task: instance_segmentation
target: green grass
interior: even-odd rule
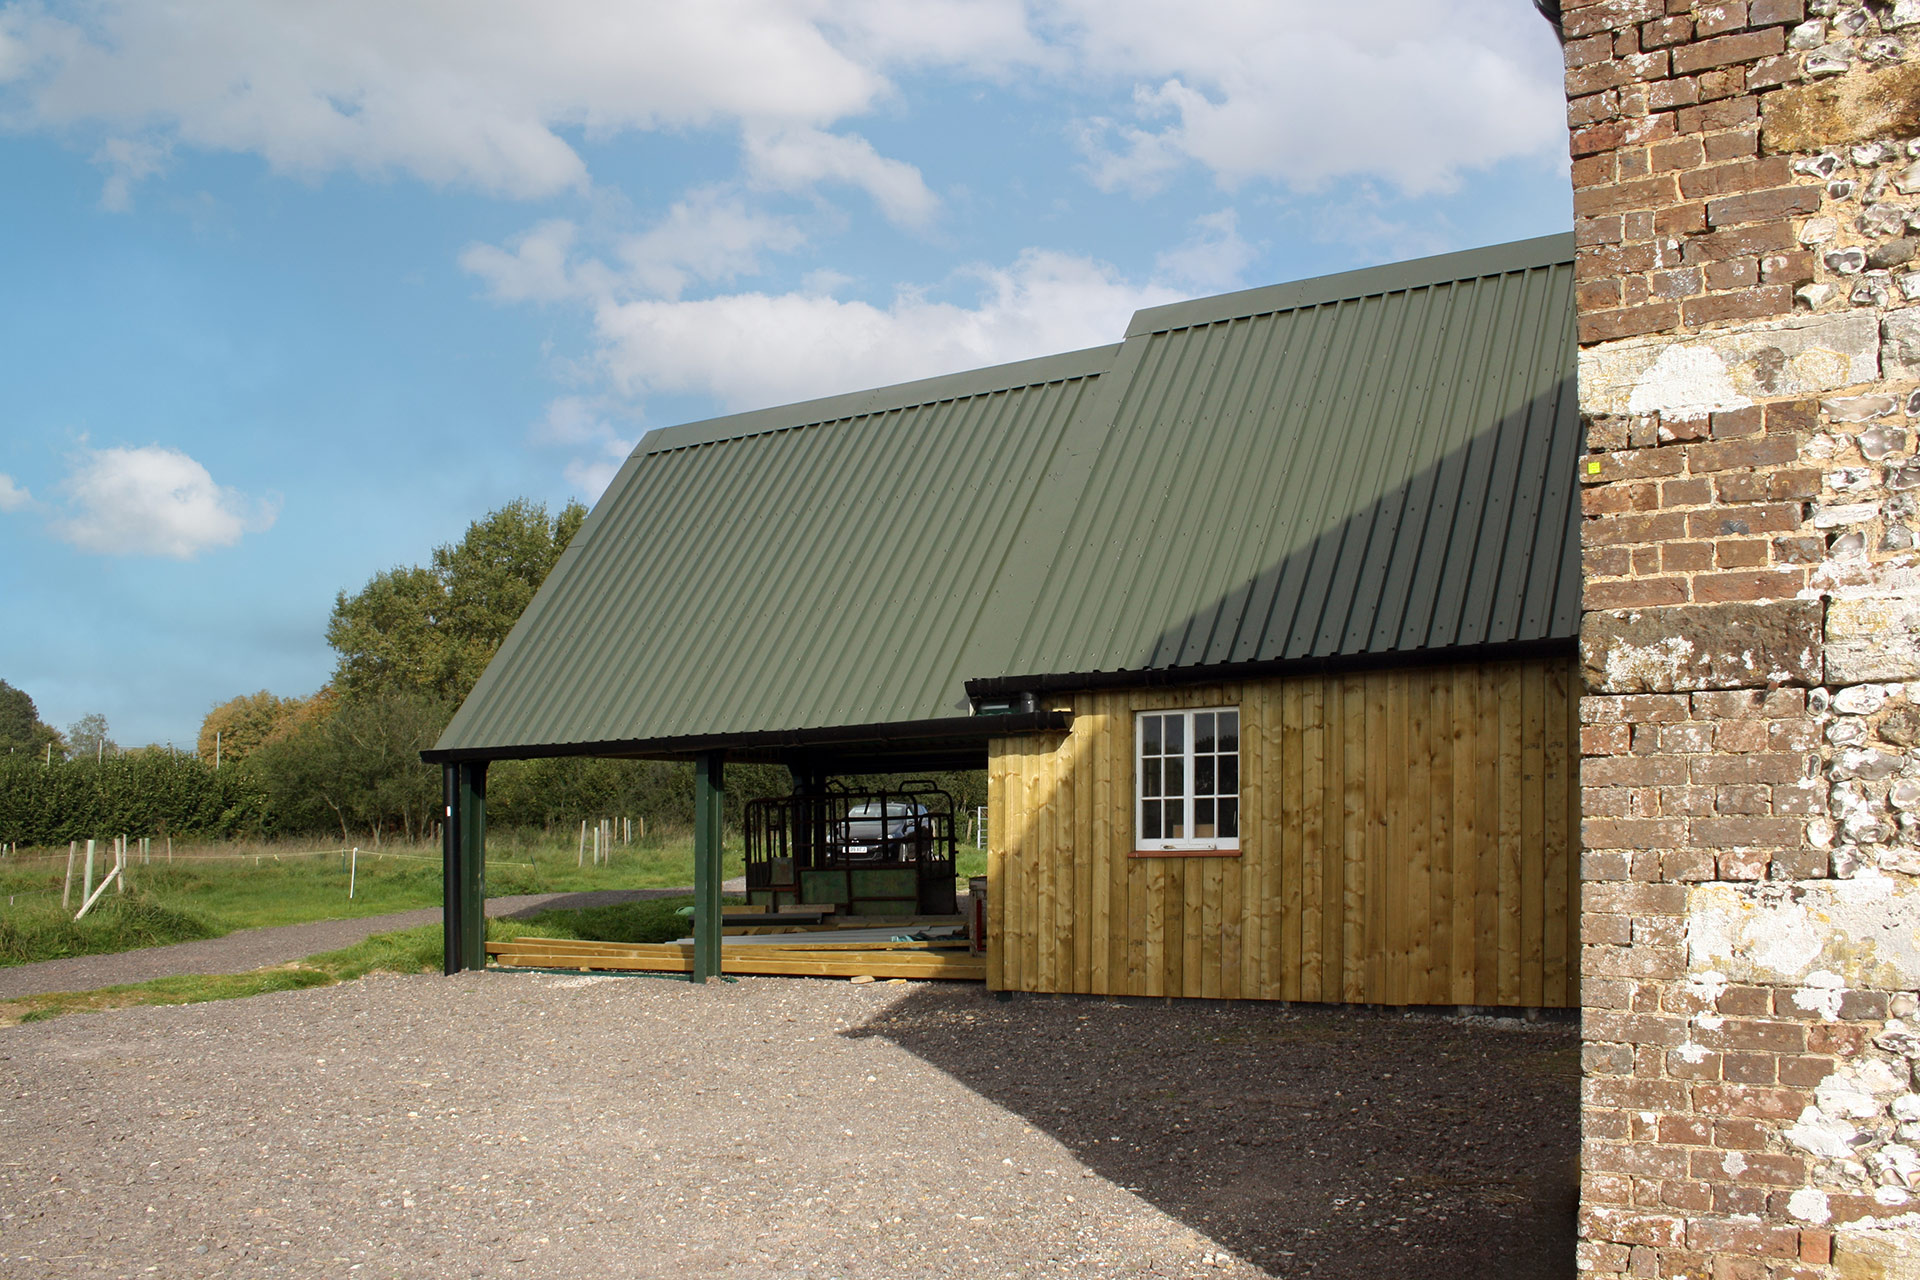
[[[162,859],[129,867],[130,893],[109,891],[83,921],[70,919],[81,902],[81,873],[76,871],[71,909],[60,906],[66,855],[0,859],[0,966],[220,936],[237,929],[367,916],[440,904],[441,870],[437,847],[397,846],[359,852],[352,900],[348,899],[349,858],[333,853],[303,856],[313,846],[255,844],[178,848],[171,866]],[[691,837],[677,834],[616,848],[602,865],[578,866],[576,846],[509,833],[488,838],[488,895],[677,887],[692,883]],[[727,850],[726,875],[740,875],[742,858],[738,846]],[[102,876],[111,858],[97,858],[96,869]]]
[[[346,854],[314,851],[313,843],[236,843],[210,846],[177,846],[175,859],[129,864],[130,892],[108,891],[84,920],[71,920],[82,899],[81,871],[76,869],[71,908],[60,908],[66,852],[0,858],[0,966],[216,937],[238,929],[360,917],[438,905],[442,899],[439,851],[435,846],[403,845],[359,851],[352,900],[347,895],[351,862]],[[617,848],[602,865],[579,865],[577,843],[509,831],[488,836],[487,894],[493,897],[531,893],[679,887],[693,882],[691,836],[674,832]],[[955,870],[961,879],[986,873],[986,853],[962,847]],[[741,850],[736,843],[726,850],[725,875],[742,873]],[[643,938],[597,934],[555,934],[637,942]],[[103,877],[112,855],[96,855],[96,872]],[[613,924],[580,926],[613,929]]]
[[[234,975],[179,976],[86,991],[37,995],[0,1003],[0,1026],[48,1019],[66,1014],[145,1005],[184,1004],[311,988],[355,979],[376,971],[403,973],[440,972],[443,967],[443,933],[438,924],[372,935],[354,946],[312,956],[297,962]],[[548,911],[527,920],[489,920],[488,939],[503,940],[526,936],[629,942],[662,942],[686,935],[691,924],[679,910],[692,904],[690,895],[572,911]]]

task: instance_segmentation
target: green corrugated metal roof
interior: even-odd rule
[[[1574,637],[1579,593],[1571,237],[1558,236],[1142,311],[1120,345],[655,431],[635,450],[435,748],[455,752],[644,743],[965,716],[966,681],[1386,654]]]

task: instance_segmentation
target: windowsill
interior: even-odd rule
[[[1180,858],[1195,857],[1236,858],[1240,856],[1242,851],[1238,848],[1225,849],[1135,849],[1129,856],[1133,858]]]

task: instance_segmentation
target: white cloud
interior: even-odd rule
[[[620,459],[595,459],[577,458],[569,461],[563,469],[563,477],[581,496],[586,503],[590,506],[598,500],[617,473],[624,460],[624,456]]]
[[[273,503],[251,501],[235,490],[217,485],[206,468],[183,452],[157,445],[134,448],[86,449],[62,486],[69,512],[52,523],[56,534],[81,550],[112,555],[149,555],[190,559],[211,548],[234,545],[244,534],[270,527],[278,512]]]
[[[538,196],[588,184],[586,165],[561,132],[578,128],[597,134],[749,122],[768,128],[823,125],[865,110],[887,86],[882,74],[839,51],[805,9],[773,0],[711,0],[695,5],[625,0],[471,0],[456,7],[424,0],[215,0],[172,6],[138,0],[96,0],[84,21],[70,21],[25,4],[0,11],[0,76],[9,86],[7,115],[41,127],[95,126],[116,136],[160,134],[193,147],[258,154],[280,172],[314,176],[341,169],[407,173],[430,182],[462,184],[510,196]]]
[[[1071,68],[1065,49],[1048,47],[1030,26],[1028,6],[1023,0],[918,0],[908,5],[895,0],[840,0],[821,7],[825,27],[833,32],[840,45],[869,65],[901,64],[960,67],[977,74],[1001,79],[1013,71],[1043,68],[1060,73]]]
[[[805,233],[791,221],[749,209],[741,199],[715,186],[691,191],[647,231],[621,238],[611,247],[615,263],[574,255],[580,229],[566,219],[543,221],[510,242],[508,248],[474,243],[461,252],[461,266],[484,281],[497,300],[546,303],[564,300],[599,300],[630,293],[676,298],[692,283],[723,282],[761,271],[763,254],[792,252],[806,243]]]
[[[1237,213],[1230,208],[1194,219],[1192,235],[1179,245],[1158,255],[1155,274],[1161,279],[1184,286],[1196,293],[1217,293],[1239,288],[1244,284],[1243,273],[1258,257],[1259,250],[1239,235]]]
[[[748,173],[757,184],[783,190],[804,191],[823,181],[846,183],[866,191],[890,220],[907,227],[926,225],[939,205],[915,166],[881,156],[864,138],[831,134],[812,128],[790,128],[769,132],[749,131],[745,140]]]
[[[551,403],[544,418],[529,435],[534,444],[578,451],[563,467],[563,476],[591,504],[605,489],[637,441],[620,435],[606,419],[607,405],[583,397],[564,396]]]
[[[569,261],[578,230],[569,220],[555,219],[538,224],[511,242],[511,250],[485,244],[471,244],[460,254],[460,266],[483,279],[496,300],[516,302],[550,302],[603,294],[609,286],[600,263],[573,264]]]
[[[1160,285],[1133,285],[1103,263],[1073,255],[1029,249],[1010,268],[976,269],[979,293],[971,305],[934,301],[915,291],[901,291],[885,307],[817,292],[741,293],[691,301],[647,300],[602,303],[594,314],[601,361],[614,387],[631,398],[666,392],[705,394],[731,409],[746,409],[1118,341],[1134,309],[1180,299],[1185,293]]]
[[[642,292],[677,298],[690,283],[724,282],[760,272],[764,253],[790,253],[805,244],[805,234],[791,221],[750,210],[740,199],[715,188],[703,188],[674,204],[660,222],[645,232],[622,240],[617,251],[628,280]]]
[[[568,137],[713,127],[740,132],[748,178],[781,189],[831,180],[866,190],[897,223],[922,226],[938,205],[915,166],[882,154],[843,125],[896,97],[895,72],[941,71],[1039,92],[1119,92],[1122,109],[1081,121],[1093,178],[1105,187],[1149,189],[1194,164],[1228,186],[1259,179],[1308,188],[1353,175],[1376,175],[1411,193],[1445,189],[1465,171],[1517,156],[1564,157],[1560,60],[1550,30],[1518,0],[1355,0],[1338,6],[1218,0],[1173,11],[1161,0],[711,0],[698,5],[659,0],[471,0],[456,7],[437,0],[200,0],[192,4],[94,0],[74,19],[23,2],[0,10],[0,116],[16,127],[96,131],[109,175],[104,200],[120,204],[174,145],[256,154],[284,174],[395,173],[525,198],[591,185],[586,163]]]
[[[101,193],[101,206],[110,211],[125,212],[132,208],[131,192],[139,182],[162,171],[169,154],[169,148],[163,144],[124,138],[108,138],[94,155],[94,162],[109,171]]]
[[[1308,189],[1354,175],[1376,175],[1413,194],[1448,189],[1464,171],[1519,156],[1564,159],[1564,112],[1560,65],[1551,30],[1517,0],[1360,0],[1340,5],[1273,4],[1268,0],[1221,0],[1184,9],[1176,22],[1155,0],[1052,0],[1047,15],[1077,52],[1084,72],[1135,79],[1133,120],[1089,119],[1083,135],[1095,181],[1104,188],[1152,190],[1190,162],[1209,170],[1225,187],[1260,178]]]
[[[14,482],[10,476],[0,472],[0,512],[13,512],[23,509],[32,503],[32,498],[28,490]]]

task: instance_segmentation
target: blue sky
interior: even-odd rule
[[[1117,340],[1135,307],[1567,229],[1571,222],[1557,41],[1527,0],[1155,3],[1138,0],[711,0],[695,6],[614,0],[336,0],[103,0],[0,8],[0,677],[28,691],[54,725],[103,712],[120,743],[191,742],[211,705],[242,692],[311,693],[333,668],[322,632],[336,593],[458,537],[469,521],[513,498],[593,500],[633,441],[657,425]]]

